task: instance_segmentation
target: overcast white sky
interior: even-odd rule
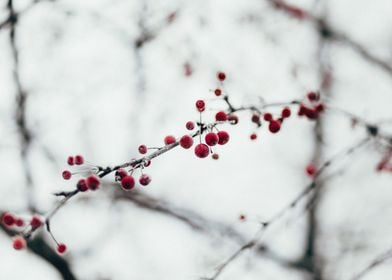
[[[307,91],[320,89],[319,34],[313,24],[292,18],[274,8],[265,0],[132,1],[128,0],[69,0],[43,1],[32,6],[30,0],[14,0],[15,9],[21,13],[16,29],[16,42],[20,60],[19,78],[27,96],[26,111],[27,126],[33,135],[26,158],[21,157],[18,129],[15,123],[15,101],[17,92],[13,75],[14,64],[8,26],[0,29],[0,165],[1,172],[0,209],[28,215],[27,205],[28,193],[23,169],[26,162],[32,176],[33,202],[42,214],[56,202],[53,192],[73,189],[75,180],[65,183],[61,177],[68,155],[81,153],[91,163],[107,166],[125,162],[136,156],[138,145],[161,146],[165,135],[182,136],[185,132],[185,121],[198,119],[193,103],[199,98],[206,100],[208,109],[203,118],[212,121],[217,108],[225,108],[223,102],[216,101],[211,90],[218,86],[214,73],[223,69],[228,75],[223,88],[237,106],[255,104],[261,96],[268,102],[289,101],[303,97]],[[188,280],[212,275],[216,267],[257,232],[261,221],[269,219],[289,203],[310,181],[303,171],[314,154],[314,123],[292,116],[277,135],[270,134],[265,127],[256,131],[247,112],[242,112],[238,126],[223,125],[231,135],[230,143],[215,150],[221,155],[218,161],[196,158],[191,150],[176,149],[156,159],[146,171],[153,178],[150,185],[137,191],[182,214],[197,220],[211,231],[198,231],[176,217],[141,208],[128,201],[113,201],[107,191],[83,194],[72,200],[52,219],[52,230],[56,237],[68,245],[69,251],[65,257],[78,279],[149,280],[155,279]],[[325,279],[348,280],[381,252],[392,246],[391,173],[379,174],[374,169],[384,151],[375,145],[369,145],[335,165],[345,171],[328,180],[319,207],[318,257],[322,260]],[[322,59],[333,73],[330,104],[361,116],[369,121],[392,120],[392,71],[385,71],[342,42],[329,43]],[[325,15],[331,27],[345,34],[368,50],[374,56],[392,66],[392,6],[389,0],[302,1],[290,1],[318,16]],[[10,238],[0,232],[0,279],[20,280],[62,279],[55,269],[29,251],[17,252],[12,249]],[[304,254],[307,225],[302,206],[292,211],[263,238],[263,242],[279,259],[295,260]],[[301,270],[288,268],[251,250],[246,252],[221,275],[221,280],[286,279],[313,279]],[[347,118],[328,113],[324,117],[325,139],[322,149],[325,160],[364,137],[363,129],[352,130]],[[366,275],[366,280],[390,279],[392,268],[389,262]],[[135,42],[145,31],[153,37],[140,48],[135,48]],[[8,17],[7,0],[0,0],[0,23]],[[192,76],[184,76],[184,66],[188,62],[193,68]],[[229,234],[225,227],[235,230],[241,237],[240,241]],[[391,132],[391,122],[383,122],[382,131]],[[175,11],[177,16],[171,24],[167,24],[167,17]],[[258,132],[258,141],[249,141],[249,133]],[[240,214],[246,214],[246,221],[238,220]],[[105,182],[114,181],[111,175]]]

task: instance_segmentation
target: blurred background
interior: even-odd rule
[[[166,135],[180,136],[186,133],[185,122],[200,117],[193,106],[196,99],[204,99],[208,106],[203,118],[211,122],[217,109],[226,109],[225,103],[216,99],[212,91],[219,85],[216,79],[216,71],[225,71],[227,76],[223,89],[236,107],[260,103],[260,97],[268,103],[302,99],[308,91],[319,90],[326,104],[352,113],[375,125],[385,136],[392,132],[392,5],[388,0],[300,0],[287,2],[267,0],[132,1],[128,0],[0,0],[0,168],[1,172],[0,211],[10,211],[28,217],[35,212],[43,214],[57,203],[53,192],[73,190],[77,179],[65,182],[61,177],[68,155],[81,154],[92,164],[112,166],[139,156],[137,150],[138,145],[161,146]],[[151,185],[126,193],[118,192],[119,186],[113,186],[113,175],[106,178],[100,191],[81,194],[69,201],[50,222],[56,239],[68,245],[68,253],[59,257],[49,251],[56,246],[44,230],[35,236],[34,250],[15,251],[4,227],[0,234],[0,280],[73,279],[103,280],[198,279],[214,275],[215,269],[256,234],[262,221],[267,221],[287,205],[312,182],[305,172],[306,166],[312,162],[319,165],[366,137],[366,129],[352,127],[351,117],[328,110],[317,122],[298,118],[294,109],[292,116],[277,134],[270,134],[264,125],[259,130],[250,122],[251,112],[239,112],[239,125],[222,125],[231,135],[230,143],[215,150],[220,156],[219,160],[195,158],[192,150],[175,149],[155,159],[146,171],[152,178]],[[367,145],[333,162],[324,175],[311,207],[306,206],[310,198],[305,197],[264,234],[257,246],[244,252],[219,275],[218,279],[279,279],[350,280],[392,246],[392,172],[376,172],[376,166],[389,147],[374,138]],[[392,267],[387,259],[360,279],[390,279]],[[258,140],[250,141],[249,135],[257,132]]]

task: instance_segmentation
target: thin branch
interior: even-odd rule
[[[368,138],[363,139],[347,149],[329,159],[322,164],[318,171],[315,175],[313,181],[292,200],[288,205],[283,208],[268,220],[262,223],[261,228],[257,232],[253,238],[247,242],[237,250],[225,261],[220,265],[218,267],[215,272],[212,276],[207,278],[206,277],[200,278],[206,280],[216,280],[221,274],[229,264],[230,264],[240,256],[241,256],[243,252],[254,247],[259,243],[261,238],[268,229],[282,219],[283,216],[292,209],[296,207],[301,200],[318,187],[318,179],[332,163],[338,160],[342,157],[348,156],[368,142],[371,139],[367,137]]]
[[[378,67],[390,76],[392,76],[392,65],[377,57],[370,52],[362,45],[351,38],[346,34],[333,28],[333,27],[327,24],[326,21],[319,17],[294,5],[289,4],[282,0],[265,0],[269,3],[276,9],[285,13],[300,20],[304,21],[309,22],[315,26],[319,32],[322,37],[329,40],[339,42],[346,45],[360,55],[364,59],[374,65]]]
[[[63,280],[77,280],[77,278],[72,270],[70,265],[67,260],[59,256],[46,241],[41,237],[43,236],[39,236],[31,240],[29,240],[27,244],[28,247],[34,254],[43,259],[51,265],[58,271],[61,276]],[[7,228],[0,223],[1,230],[11,237],[11,236],[15,235],[15,232]]]
[[[382,253],[378,256],[372,261],[362,270],[357,274],[351,278],[349,279],[352,280],[357,280],[361,279],[371,271],[375,268],[389,260],[392,259],[392,249],[388,249],[388,250]]]

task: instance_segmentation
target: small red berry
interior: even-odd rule
[[[57,248],[57,252],[60,254],[62,254],[66,252],[67,248],[65,244],[59,243],[61,244],[58,244]]]
[[[239,216],[239,220],[244,221],[246,220],[246,216],[244,214],[240,214]]]
[[[239,121],[239,120],[238,116],[234,114],[230,114],[228,117],[228,119],[232,125],[236,125]]]
[[[10,213],[4,213],[2,219],[3,223],[7,226],[13,226],[15,223],[15,217]]]
[[[316,173],[316,166],[312,163],[311,163],[306,166],[306,170],[305,170],[308,176],[313,177]]]
[[[209,154],[210,150],[209,152],[209,147],[205,144],[199,143],[201,144],[199,144],[195,146],[195,150],[194,151],[196,156],[200,158],[206,158]]]
[[[175,137],[171,135],[169,135],[165,137],[164,140],[165,145],[169,145],[175,143],[176,141]]]
[[[217,134],[219,139],[218,142],[219,145],[223,145],[227,143],[228,142],[230,138],[229,134],[225,131],[219,131]]]
[[[72,173],[70,171],[66,170],[65,169],[62,173],[62,175],[63,179],[68,180],[72,177]]]
[[[181,137],[179,142],[182,148],[183,147],[185,149],[189,149],[193,144],[193,139],[192,137],[188,135],[185,135]]]
[[[272,114],[267,112],[268,113],[264,113],[263,117],[265,121],[269,121],[268,122],[272,121],[273,117],[272,118]]]
[[[33,216],[30,222],[31,227],[34,229],[39,228],[43,223],[40,217],[36,216]]]
[[[214,93],[216,96],[220,96],[222,94],[222,90],[218,88],[216,89],[215,89]]]
[[[190,121],[189,120],[186,124],[186,128],[189,130],[193,130],[195,126],[194,122]]]
[[[86,184],[88,188],[89,189],[93,191],[97,190],[99,188],[100,184],[100,180],[97,176],[93,175],[89,175],[91,176],[88,176],[86,180]]]
[[[80,179],[77,183],[77,188],[80,192],[84,192],[88,190],[87,183],[85,179]]]
[[[285,109],[284,107],[281,114],[282,118],[289,118],[291,115],[291,111],[289,107],[285,107]]]
[[[226,74],[223,72],[219,72],[217,73],[217,77],[220,81],[224,81],[226,78]]]
[[[252,140],[256,140],[257,139],[257,135],[254,133],[253,132],[250,136],[251,141]]]
[[[13,238],[13,248],[16,250],[20,250],[26,248],[26,240],[21,236],[17,236]]]
[[[121,169],[116,170],[115,175],[116,180],[120,180],[129,174],[128,173],[125,169],[119,168]]]
[[[185,76],[189,77],[190,76],[192,75],[193,71],[192,67],[190,63],[186,62],[183,67],[184,67],[184,72]]]
[[[219,159],[219,154],[215,153],[213,154],[212,155],[212,159],[217,160]]]
[[[19,218],[18,217],[15,221],[16,226],[21,227],[23,227],[25,224],[23,219]]]
[[[256,113],[255,112],[252,116],[251,120],[253,123],[260,124],[260,115]]]
[[[151,165],[151,160],[145,160],[144,163],[144,167],[147,167]]]
[[[319,95],[315,92],[309,92],[307,95],[308,100],[311,101],[315,101],[319,99]]]
[[[69,156],[67,159],[68,166],[69,165],[71,166],[74,165],[74,157],[73,156]]]
[[[205,109],[205,102],[202,100],[197,100],[195,106],[196,104],[196,107],[199,112],[203,112]]]
[[[315,108],[316,111],[321,113],[322,112],[325,110],[325,107],[323,103],[319,103],[321,104],[318,104]]]
[[[214,146],[218,143],[219,139],[218,135],[215,133],[211,132],[206,134],[205,139],[206,144],[210,146]]]
[[[215,117],[216,121],[226,121],[228,118],[227,114],[225,112],[221,111],[220,111],[216,113]]]
[[[151,181],[151,180],[150,176],[149,176],[145,174],[143,174],[139,179],[139,183],[144,186],[147,186]]]
[[[82,165],[84,163],[84,159],[83,156],[79,155],[76,155],[75,158],[75,164],[78,165]]]
[[[121,181],[121,186],[124,190],[128,191],[132,189],[135,185],[135,181],[133,177],[129,175],[128,175],[124,177],[123,177]]]
[[[318,118],[319,116],[319,112],[315,109],[310,109],[305,107],[304,112],[307,118],[311,120],[314,120]]]
[[[308,109],[302,104],[300,104],[298,111],[298,116],[302,116],[305,115],[305,111]]]
[[[280,130],[281,126],[280,122],[276,120],[271,120],[269,124],[269,129],[271,133],[276,133]]]
[[[142,154],[146,154],[148,149],[147,149],[146,145],[140,145],[138,148],[139,153]]]

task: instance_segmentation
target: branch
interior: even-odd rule
[[[378,256],[372,261],[361,271],[350,279],[351,280],[357,280],[361,279],[367,274],[371,271],[378,266],[391,259],[392,257],[392,249],[388,249],[388,250],[382,253]]]
[[[46,242],[40,235],[39,237],[35,238],[27,243],[28,248],[37,256],[43,259],[54,267],[60,274],[64,280],[78,280],[72,271],[69,263],[64,259],[57,254]],[[9,236],[15,235],[15,232],[5,227],[4,225],[0,224],[0,229],[4,232]]]
[[[318,188],[318,179],[332,163],[336,161],[342,157],[348,156],[368,142],[370,138],[366,137],[368,138],[363,139],[354,145],[338,154],[337,154],[330,159],[324,162],[316,173],[312,182],[291,201],[288,205],[283,208],[268,220],[262,223],[261,228],[257,232],[253,238],[247,242],[231,255],[228,259],[218,266],[215,272],[211,277],[207,278],[200,278],[206,280],[215,280],[219,277],[226,267],[239,257],[241,256],[243,252],[254,247],[259,243],[262,236],[264,235],[265,231],[282,219],[285,214],[297,206],[299,202],[311,192]]]
[[[378,67],[390,76],[392,77],[392,65],[375,56],[369,52],[366,48],[342,32],[335,29],[329,25],[321,18],[299,7],[287,3],[283,0],[265,0],[269,3],[276,9],[285,13],[290,16],[298,19],[304,21],[310,22],[319,31],[320,35],[326,39],[339,42],[345,44],[357,53],[364,59],[374,65]]]

